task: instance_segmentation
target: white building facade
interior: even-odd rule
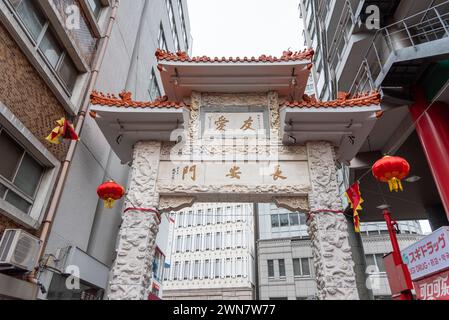
[[[254,251],[253,204],[245,204],[226,203],[218,204],[200,204],[172,214],[169,235],[169,248],[170,256],[167,260],[165,275],[163,299],[210,299],[214,300],[227,299],[252,299],[254,290]]]
[[[259,275],[259,295],[261,300],[299,300],[316,299],[317,287],[314,273],[311,243],[308,234],[305,215],[300,213],[294,213],[284,209],[278,209],[275,205],[265,204],[259,204],[260,236],[258,243]],[[367,273],[375,299],[391,299],[390,291],[387,277],[383,263],[383,256],[392,251],[391,245],[386,224],[383,222],[361,223],[361,232],[367,267]],[[415,221],[400,221],[399,223],[400,234],[397,235],[399,243],[401,249],[405,248],[423,237],[419,223]]]

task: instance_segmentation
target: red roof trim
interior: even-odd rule
[[[374,105],[379,105],[381,101],[381,94],[377,91],[359,94],[358,94],[350,98],[349,93],[339,92],[337,99],[332,101],[319,101],[312,97],[304,95],[302,101],[297,101],[283,102],[281,106],[289,107],[306,108],[328,108],[351,107],[358,107]]]
[[[189,57],[187,53],[182,51],[178,51],[177,53],[173,53],[159,49],[157,49],[155,54],[158,61],[190,62],[197,63],[255,63],[259,62],[268,63],[282,62],[301,61],[308,60],[306,61],[311,61],[313,57],[314,53],[314,49],[306,49],[302,51],[296,52],[288,51],[284,51],[281,57],[276,57],[264,55],[259,56],[258,58],[254,57],[230,57],[228,58],[224,57],[220,58],[216,57],[212,58],[207,56],[197,57]]]
[[[131,92],[127,92],[123,91],[118,97],[112,94],[104,94],[97,91],[93,91],[90,96],[91,104],[96,105],[100,105],[114,107],[137,108],[188,108],[188,106],[181,102],[168,101],[168,97],[166,96],[158,98],[156,101],[150,102],[145,102],[133,101]]]

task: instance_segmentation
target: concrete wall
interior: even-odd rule
[[[120,224],[123,201],[118,201],[113,209],[104,209],[102,201],[97,198],[96,189],[102,182],[112,179],[124,186],[128,185],[129,165],[120,163],[93,119],[88,116],[81,135],[81,141],[77,147],[51,233],[46,253],[57,255],[59,250],[73,245],[88,253],[93,258],[110,267],[115,257],[116,239]],[[170,49],[174,49],[166,7],[164,0],[121,0],[118,14],[95,88],[99,91],[116,94],[125,89],[132,92],[134,98],[140,100],[149,100],[149,93],[151,69],[156,67],[155,52],[158,46],[157,39],[161,21],[164,26],[167,43]],[[186,1],[183,0],[185,16],[188,16]],[[177,16],[177,1],[173,1],[175,16]],[[181,45],[182,41],[180,25],[177,25]],[[164,242],[163,233],[159,241]]]

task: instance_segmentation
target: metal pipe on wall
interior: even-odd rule
[[[62,194],[68,173],[77,145],[78,141],[71,141],[69,149],[63,162],[59,177],[56,186],[48,211],[42,225],[40,237],[42,244],[39,251],[37,263],[33,272],[28,277],[28,281],[36,284],[37,271],[45,250],[52,225]],[[120,4],[120,0],[115,0],[112,9],[106,31],[104,35],[100,39],[99,49],[97,53],[96,57],[82,102],[81,109],[75,129],[76,133],[80,136],[88,110],[90,102],[90,93],[94,90],[100,69],[105,56],[106,50],[108,46],[113,27],[117,16],[118,9]]]

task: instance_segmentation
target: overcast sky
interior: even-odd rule
[[[289,48],[294,52],[304,48],[302,37],[302,22],[299,17],[299,12],[298,8],[299,0],[187,0],[191,26],[191,32],[193,39],[193,56],[203,55],[223,57],[236,56],[259,56],[263,54],[281,56],[283,51]]]

